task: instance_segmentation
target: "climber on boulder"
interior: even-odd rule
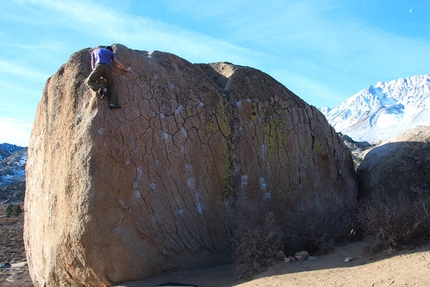
[[[92,90],[97,92],[101,97],[101,99],[108,95],[109,99],[109,109],[121,108],[118,102],[118,97],[117,92],[115,88],[112,64],[113,62],[117,66],[122,70],[129,73],[132,69],[131,67],[126,68],[117,58],[111,46],[107,46],[104,48],[98,48],[93,51],[91,55],[91,66],[93,70],[87,79],[87,84]],[[102,76],[105,79],[107,87],[104,87],[97,82]]]

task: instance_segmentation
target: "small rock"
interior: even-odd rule
[[[287,258],[282,250],[279,250],[276,254],[276,259],[280,260],[281,261],[287,262],[286,260]]]
[[[299,255],[300,256],[295,256],[295,258],[299,261],[304,261],[305,260],[304,257]]]
[[[309,253],[306,251],[302,251],[295,253],[295,255],[296,259],[299,255],[300,256],[304,259],[302,260],[307,260],[308,256],[309,258]]]
[[[351,262],[353,259],[353,257],[346,257],[344,261],[346,263]]]
[[[295,262],[298,260],[294,257],[290,256],[288,258],[290,262]]]
[[[313,256],[309,256],[307,260],[310,261],[317,261],[318,260],[317,257]]]

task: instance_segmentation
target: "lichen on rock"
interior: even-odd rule
[[[321,113],[268,75],[256,69],[225,63],[193,64],[173,54],[133,50],[118,44],[113,48],[120,61],[134,70],[126,74],[114,68],[115,80],[122,109],[111,110],[84,83],[90,72],[90,49],[79,50],[48,80],[38,107],[29,146],[24,235],[30,272],[35,286],[74,284],[89,286],[108,285],[157,275],[170,270],[204,267],[229,262],[231,223],[240,206],[264,210],[286,223],[290,214],[314,208],[322,209],[333,204],[347,209],[356,205],[357,187],[351,154]]]

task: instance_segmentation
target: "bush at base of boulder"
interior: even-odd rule
[[[430,199],[423,199],[416,201],[406,199],[402,200],[392,200],[380,205],[367,203],[362,205],[359,210],[359,220],[362,226],[365,240],[369,243],[369,251],[374,252],[384,250],[410,248],[430,240]]]
[[[237,279],[250,279],[255,275],[265,270],[270,265],[270,261],[276,256],[277,252],[281,249],[282,233],[280,225],[277,222],[275,217],[268,215],[259,216],[254,214],[241,214],[237,220],[233,233],[232,255],[234,270]]]
[[[294,254],[294,252],[304,249],[313,254],[317,252],[324,253],[333,249],[334,244],[356,239],[356,224],[354,216],[357,210],[333,205],[321,210],[316,208],[307,210],[301,214],[292,216],[290,225],[291,229],[290,233],[290,242],[285,243],[286,250],[283,250],[288,254]]]

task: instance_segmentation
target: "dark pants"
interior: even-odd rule
[[[97,82],[102,76],[106,81],[106,87],[109,91],[108,92],[109,104],[118,104],[118,97],[117,92],[115,88],[113,72],[112,67],[106,64],[100,64],[96,66],[87,79],[87,85],[94,91],[98,91],[104,87]]]

